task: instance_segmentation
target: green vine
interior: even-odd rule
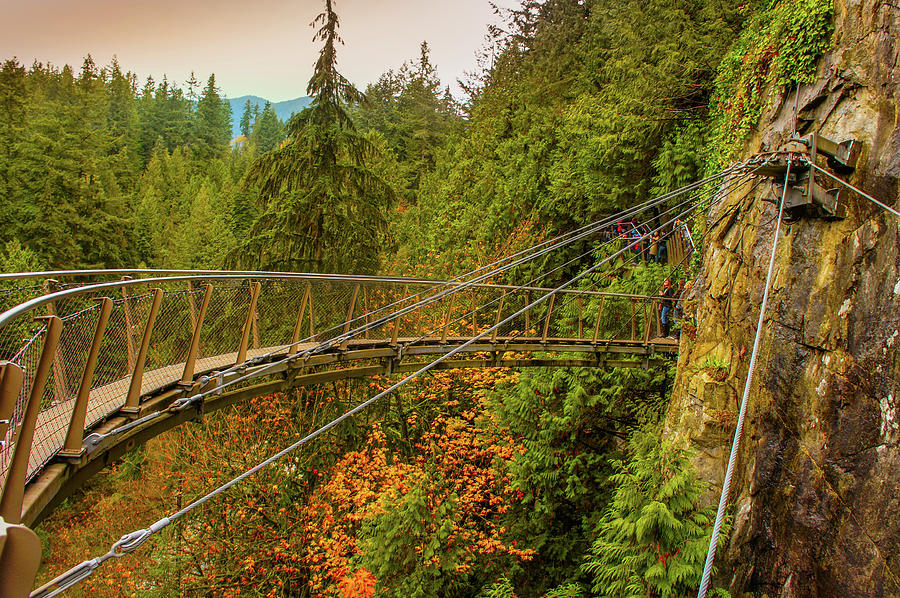
[[[831,47],[833,27],[833,0],[773,0],[759,8],[748,19],[739,38],[720,64],[714,93],[711,102],[712,130],[705,152],[705,160],[709,172],[715,172],[734,159],[765,108],[773,90],[786,85],[811,82],[815,79],[817,59]]]

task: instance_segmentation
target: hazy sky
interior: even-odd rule
[[[303,95],[319,48],[311,42],[313,31],[308,25],[324,6],[322,0],[0,0],[0,60],[15,56],[27,66],[35,60],[78,67],[89,52],[97,63],[105,66],[115,54],[124,70],[133,70],[142,81],[148,74],[159,80],[163,74],[180,86],[193,70],[202,81],[215,72],[218,85],[230,98],[252,93],[277,102]],[[488,23],[497,21],[487,0],[335,0],[335,8],[341,20],[340,34],[346,44],[339,49],[339,70],[361,88],[385,71],[417,56],[420,42],[428,41],[441,78],[448,85],[475,67],[475,52],[482,45]],[[500,7],[518,6],[518,0],[493,0]]]

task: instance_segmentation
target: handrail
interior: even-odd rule
[[[366,280],[386,282],[391,281],[414,281],[426,283],[439,281],[428,279],[416,279],[404,277],[399,277],[364,275],[349,275],[341,274],[276,271],[228,270],[134,269],[89,269],[87,270],[65,270],[7,273],[0,273],[0,281],[13,280],[21,280],[37,278],[76,277],[110,275],[153,274],[204,275],[229,274],[252,276],[265,274],[283,277],[314,278],[328,278],[352,280]]]
[[[33,298],[23,303],[13,307],[0,314],[0,329],[4,328],[13,319],[32,310],[64,298],[113,289],[125,288],[138,285],[166,282],[213,280],[238,280],[255,279],[270,280],[287,279],[310,280],[338,280],[346,282],[386,282],[410,284],[425,284],[463,286],[467,284],[463,281],[452,282],[426,279],[354,276],[322,274],[258,272],[249,271],[245,274],[223,273],[122,280],[89,285],[63,290]],[[637,299],[656,299],[654,296],[635,295],[585,290],[567,289],[559,293],[595,296],[625,297]],[[552,290],[547,288],[483,283],[477,283],[469,286],[476,288],[486,288],[506,290],[545,291]]]

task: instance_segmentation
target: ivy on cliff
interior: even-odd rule
[[[810,83],[815,79],[817,61],[829,48],[834,27],[832,21],[834,9],[832,0],[775,0],[750,15],[740,36],[720,63],[712,105],[709,140],[705,150],[708,172],[713,173],[734,159],[772,97],[770,91],[794,84]]]

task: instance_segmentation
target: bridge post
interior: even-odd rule
[[[390,345],[395,346],[398,344],[399,331],[400,327],[400,318],[398,317],[394,319],[393,324],[391,336]]]
[[[237,353],[236,365],[246,361],[249,340],[259,294],[261,289],[261,285],[258,281],[250,284],[250,292],[251,296],[248,311],[242,331],[240,342]]]
[[[163,295],[162,289],[156,287],[153,291],[153,300],[144,330],[139,350],[137,355],[125,404],[120,411],[126,414],[135,415],[139,412],[139,405],[143,374],[152,333]]]
[[[360,289],[360,284],[356,284],[354,288],[348,308],[347,314],[344,325],[341,333],[345,335],[349,332],[355,309],[356,304]],[[346,350],[346,349],[350,340],[345,338],[340,345],[341,350]]]
[[[123,307],[125,322],[124,334],[126,343],[128,367],[129,371],[133,371],[136,363],[136,353],[134,339],[134,327],[131,300],[127,286],[122,286]],[[121,278],[122,282],[132,280],[131,276],[126,275]]]
[[[54,401],[63,402],[68,396],[65,363],[58,347],[53,362]],[[43,284],[43,290],[44,294],[48,294],[52,292],[51,287],[59,282],[53,279],[46,279]],[[55,317],[57,314],[54,302],[50,301],[46,307],[46,315]]]
[[[39,539],[33,531],[25,526],[8,523],[0,516],[0,596],[7,598],[27,598],[32,588],[39,568],[41,557],[41,544]]]
[[[631,341],[635,340],[636,336],[636,309],[635,300],[633,297],[631,300],[631,310],[632,314],[631,319]]]
[[[18,524],[21,520],[24,489],[34,434],[35,426],[40,409],[40,405],[57,348],[62,328],[62,321],[56,316],[45,316],[34,319],[46,321],[45,341],[32,384],[12,458],[0,498],[0,517],[11,524]]]
[[[546,317],[544,323],[542,337],[541,342],[546,344],[548,336],[550,321],[556,298],[556,293],[554,292],[551,296]]]
[[[660,311],[658,305],[658,299],[652,300],[652,305],[656,327],[657,337],[662,336],[662,330],[660,318]]]
[[[501,296],[497,310],[494,323],[494,329],[491,336],[491,342],[494,343],[496,342],[498,334],[498,324],[500,323],[502,308],[503,310],[506,295],[507,291],[504,290],[503,294]]]
[[[99,351],[105,332],[112,307],[112,300],[107,297],[99,298],[100,310],[92,343],[90,347],[78,393],[72,413],[64,447],[59,451],[58,455],[65,458],[81,458],[84,454],[86,449],[82,446],[83,436],[93,377],[97,362]]]
[[[454,301],[456,297],[456,293],[452,293],[448,301],[447,310],[445,314],[444,320],[442,328],[440,343],[446,343],[448,334],[448,329],[449,325]],[[418,301],[418,295],[417,298]]]
[[[525,336],[528,336],[530,334],[531,326],[531,310],[527,309],[525,313],[525,320],[526,318],[525,327]],[[526,291],[525,300],[525,306],[530,305],[532,296],[530,289],[529,291]]]
[[[251,311],[252,315],[251,324],[252,348],[256,349],[260,348],[260,329],[259,325],[258,300]],[[261,283],[257,282],[256,284],[260,288],[257,292],[257,299],[261,292]]]
[[[299,341],[302,322],[307,306],[311,299],[311,285],[308,281],[302,298],[299,313],[293,330],[290,347],[287,352],[288,356],[296,354],[299,350],[298,343]],[[310,312],[310,336],[314,335],[313,328],[312,316]]]
[[[308,304],[309,330],[309,334],[311,341],[315,341],[314,316],[314,304],[312,291],[310,286],[310,291],[308,299]]]
[[[19,365],[12,362],[4,361],[0,361],[0,450],[5,449],[5,444],[4,440],[9,429],[12,423],[12,418],[17,400],[24,384],[24,374],[22,369]]]
[[[644,335],[643,342],[646,346],[649,342],[651,334],[651,320],[649,310],[649,305],[648,300],[644,299],[643,301],[644,323]]]
[[[593,337],[593,341],[595,344],[598,340],[602,319],[602,315],[607,297],[605,295],[601,297],[600,307],[598,311],[597,319]]]
[[[191,386],[196,361],[199,351],[201,330],[206,311],[210,300],[213,288],[212,284],[206,284],[203,299],[201,303],[200,308],[195,320],[192,338],[182,377],[179,383],[183,386]]]

